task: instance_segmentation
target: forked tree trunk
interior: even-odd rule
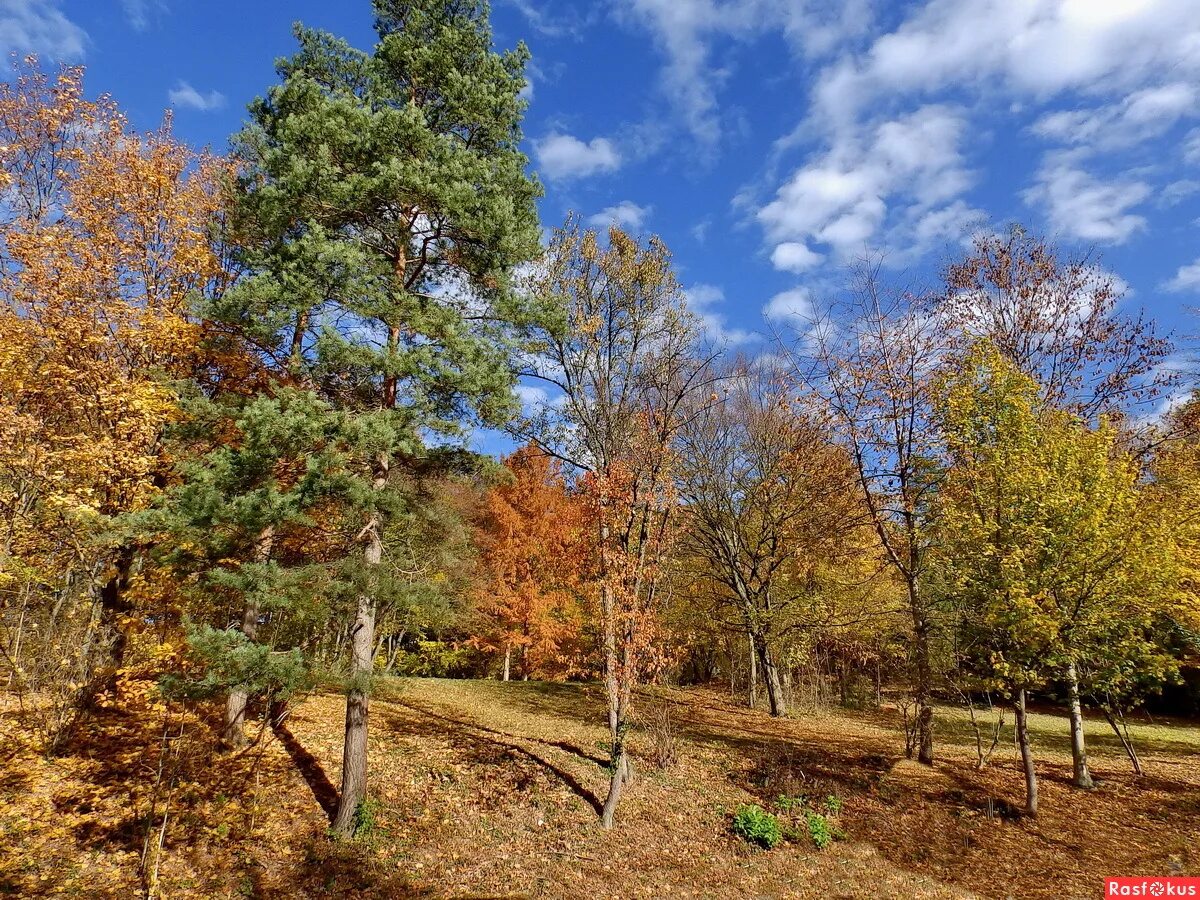
[[[229,691],[227,698],[222,739],[227,746],[236,749],[246,746],[247,741],[244,731],[245,714],[248,701],[248,690],[246,685],[237,685]],[[251,590],[247,595],[241,626],[242,633],[252,642],[256,639],[260,609],[257,599],[257,592]],[[261,564],[268,562],[272,554],[274,539],[274,526],[268,525],[260,533],[255,544],[254,561]]]
[[[356,615],[351,634],[351,661],[347,694],[341,792],[333,826],[335,832],[344,836],[352,835],[356,826],[357,810],[367,794],[367,752],[370,685],[372,672],[376,605],[374,590],[378,568],[382,559],[381,518],[379,512],[373,512],[362,532],[365,542],[363,558],[367,573],[366,580],[367,588],[357,598]],[[385,456],[376,462],[373,484],[376,491],[382,491],[387,482],[389,463]]]
[[[788,713],[787,705],[779,675],[778,668],[765,635],[756,632],[753,637],[763,675],[763,680],[767,691],[770,713],[774,717],[785,717]]]
[[[630,774],[629,763],[626,746],[630,694],[628,687],[630,676],[628,671],[620,673],[621,661],[618,655],[616,628],[616,604],[611,586],[605,581],[601,590],[604,624],[605,669],[606,687],[609,703],[609,718],[611,749],[609,767],[610,780],[608,793],[601,812],[602,828],[609,829],[614,825],[615,812]],[[607,539],[607,528],[603,537]]]
[[[1038,805],[1038,788],[1033,755],[1028,733],[1025,689],[1021,688],[1018,692],[1014,703],[1016,736],[1021,756],[1026,785],[1026,797],[1025,814],[1031,817],[1036,817]]]
[[[1077,671],[1074,661],[1068,665],[1066,674],[1068,685],[1068,700],[1073,768],[1073,786],[1083,789],[1090,789],[1095,786],[1088,767]]]
[[[1106,705],[1101,707],[1108,723],[1121,742],[1131,763],[1135,775],[1140,776],[1144,774],[1135,748],[1129,736],[1127,727],[1125,727],[1124,716],[1118,711],[1117,715],[1120,719],[1120,724],[1110,708]]]

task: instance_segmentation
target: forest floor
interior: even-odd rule
[[[360,838],[348,844],[331,841],[326,831],[339,777],[343,701],[335,694],[316,694],[297,706],[282,729],[236,755],[211,751],[211,722],[158,707],[134,716],[117,705],[96,715],[54,759],[34,754],[17,708],[0,700],[0,890],[20,896],[165,897],[870,897],[1100,897],[1104,875],[1200,875],[1200,726],[1170,723],[1132,725],[1146,775],[1134,778],[1120,745],[1102,720],[1088,721],[1089,751],[1099,787],[1087,793],[1071,789],[1066,719],[1053,714],[1030,716],[1043,796],[1036,821],[1018,816],[1024,787],[1011,740],[1011,718],[989,767],[976,771],[973,733],[962,711],[938,710],[936,766],[930,770],[903,759],[900,714],[894,710],[801,712],[785,721],[743,708],[719,691],[655,689],[639,699],[643,712],[668,709],[678,733],[679,761],[662,772],[651,766],[651,733],[635,729],[632,741],[638,778],[625,796],[613,831],[599,829],[595,811],[606,790],[604,695],[596,685],[389,678],[372,704],[371,774],[374,797]],[[798,836],[772,851],[753,850],[731,833],[731,814],[743,802],[773,808],[778,796],[807,797],[818,807],[835,794],[843,807],[834,820],[845,836],[823,851]]]

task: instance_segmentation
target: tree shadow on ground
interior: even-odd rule
[[[300,743],[283,722],[273,725],[273,731],[292,760],[301,775],[312,791],[315,799],[331,822],[336,812],[339,799],[339,793],[324,771],[319,760]]]
[[[541,768],[560,781],[574,794],[586,802],[598,815],[603,807],[598,797],[575,776],[543,755],[516,742],[549,743],[512,735],[445,715],[405,701],[391,700],[389,705],[406,709],[410,715],[402,715],[393,709],[386,713],[386,725],[392,732],[405,735],[428,736],[432,730],[452,739],[452,746],[470,762],[477,765],[493,765],[516,758],[522,758]],[[596,758],[583,753],[569,744],[550,744],[591,763],[600,762]]]

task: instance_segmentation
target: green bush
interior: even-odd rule
[[[833,829],[825,815],[810,811],[806,816],[809,835],[817,848],[823,850],[831,843],[834,837]]]
[[[783,839],[782,829],[776,816],[767,812],[757,805],[743,805],[737,809],[733,822],[733,831],[749,843],[768,849],[776,847]]]

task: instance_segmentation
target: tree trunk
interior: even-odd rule
[[[914,645],[916,680],[914,695],[916,703],[918,759],[920,763],[931,766],[933,762],[933,709],[930,704],[932,689],[932,670],[930,661],[929,640],[930,624],[921,605],[922,601],[915,581],[910,579],[908,586],[910,605],[914,619]]]
[[[1073,785],[1082,789],[1090,789],[1095,786],[1089,770],[1086,752],[1077,669],[1073,661],[1067,666],[1067,672],[1070,728],[1073,763]]]
[[[757,656],[753,636],[748,636],[749,654],[748,687],[748,693],[749,709],[756,709],[757,693]]]
[[[227,699],[222,740],[227,746],[237,749],[245,746],[247,742],[244,731],[245,714],[248,700],[248,691],[246,685],[237,685],[230,690]],[[242,632],[252,643],[257,635],[258,621],[260,610],[256,592],[250,590],[247,594],[241,627]],[[254,561],[261,564],[270,561],[274,540],[274,526],[268,525],[260,532],[255,546]]]
[[[784,717],[788,715],[787,705],[779,675],[777,666],[765,635],[758,633],[752,635],[763,674],[763,680],[767,690],[770,712],[773,717]]]
[[[351,836],[355,828],[358,808],[367,795],[367,751],[370,684],[372,672],[376,602],[374,588],[378,567],[382,560],[381,515],[373,510],[362,533],[365,540],[363,558],[367,573],[367,589],[358,596],[355,621],[351,634],[351,662],[347,695],[341,790],[333,828],[340,835]],[[389,460],[381,455],[375,466],[373,485],[376,491],[382,491],[387,483]]]
[[[113,667],[118,669],[123,666],[128,637],[121,623],[122,618],[133,610],[126,594],[133,568],[135,554],[132,546],[122,546],[118,551],[114,564],[115,570],[113,576],[100,588],[100,623],[103,630],[112,637],[110,653]]]
[[[1026,709],[1026,692],[1023,688],[1018,691],[1014,704],[1016,736],[1021,755],[1026,784],[1026,799],[1025,814],[1031,817],[1037,817],[1038,797],[1038,789],[1033,756],[1028,733]]]
[[[1121,742],[1130,760],[1135,775],[1142,776],[1143,772],[1138,755],[1126,729],[1122,730],[1112,712],[1108,706],[1103,706],[1102,710],[1110,726]],[[1120,724],[1124,725],[1124,720],[1122,715]]]
[[[615,812],[620,800],[627,774],[627,764],[624,742],[626,729],[624,705],[621,698],[619,665],[616,636],[616,604],[612,588],[609,583],[610,569],[607,550],[609,535],[607,524],[602,524],[600,529],[601,549],[601,591],[606,692],[609,706],[610,750],[609,772],[610,776],[609,790],[601,812],[601,824],[604,829],[611,829],[614,823]]]
[[[502,680],[507,683],[510,679],[511,671],[511,645],[506,644],[505,649],[503,665],[503,673]]]

